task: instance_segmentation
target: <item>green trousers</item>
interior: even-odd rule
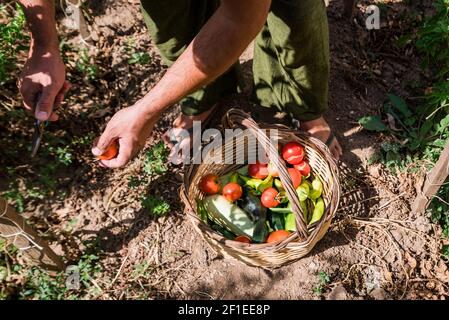
[[[324,3],[320,0],[272,0],[272,4],[264,27],[255,39],[253,65],[254,87],[254,96],[258,103],[265,107],[277,108],[300,120],[306,121],[318,118],[327,108],[329,65],[328,23]],[[142,12],[152,38],[159,50],[163,60],[169,67],[178,58],[220,4],[220,0],[141,0]],[[241,73],[237,62],[233,67],[213,82],[185,98],[181,103],[183,114],[196,115],[207,110],[226,95],[237,92],[241,82]]]

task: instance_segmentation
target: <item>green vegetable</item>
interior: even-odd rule
[[[242,167],[237,170],[236,170],[239,175],[247,176],[248,174],[248,165],[246,165]]]
[[[273,230],[284,230],[285,228],[285,224],[284,215],[283,213],[279,213],[271,212],[269,218],[270,223]]]
[[[266,189],[273,186],[273,178],[270,176],[268,176],[264,179],[249,178],[245,176],[241,175],[238,176],[245,182],[245,185],[256,190],[260,194]]]
[[[321,197],[316,200],[315,205],[313,212],[312,217],[309,223],[310,224],[312,224],[319,221],[322,217],[324,213],[325,206],[322,197]]]
[[[285,215],[285,230],[291,231],[294,232],[296,231],[296,221],[295,216],[293,213],[289,213]]]
[[[207,210],[204,207],[204,202],[202,200],[198,199],[196,199],[197,205],[197,210],[201,220],[205,223],[208,224],[207,214]]]
[[[261,205],[260,198],[256,195],[256,191],[250,188],[245,187],[243,191],[243,196],[238,202],[239,206],[246,212],[248,213],[253,222],[257,223],[256,222],[261,219],[265,220],[266,218],[267,209]]]
[[[278,207],[270,208],[269,210],[276,213],[288,213],[292,212],[292,208],[290,203],[286,206],[288,207]]]
[[[239,176],[238,172],[233,172],[231,176],[230,175],[230,180],[229,182],[237,183],[238,181]]]
[[[301,183],[296,190],[297,193],[300,201],[304,201],[308,198],[310,189],[309,184],[305,181]]]
[[[261,243],[265,242],[266,239],[268,235],[268,232],[265,219],[260,219],[256,224],[256,225],[254,229],[252,240],[255,242]]]
[[[228,230],[222,227],[217,224],[214,224],[210,227],[214,230],[217,231],[223,235],[226,238],[230,240],[234,240],[236,236]]]
[[[223,187],[227,184],[231,182],[238,182],[239,175],[238,172],[234,171],[232,172],[230,172],[225,175],[221,176],[218,178],[218,182],[221,187]]]
[[[278,179],[274,179],[274,184],[278,191],[283,191],[284,189],[280,180]]]
[[[312,187],[309,193],[309,198],[313,200],[314,200],[318,199],[321,195],[323,190],[323,186],[321,182],[318,178],[315,178],[312,182]]]
[[[254,232],[255,224],[249,217],[247,213],[235,204],[231,203],[221,195],[212,195],[204,198],[204,206],[211,220],[232,232],[238,236],[242,235],[246,235],[252,238]]]
[[[306,222],[306,224],[309,220],[309,212],[307,204],[307,200],[303,201],[300,201],[300,206],[303,211],[303,215],[304,219]]]

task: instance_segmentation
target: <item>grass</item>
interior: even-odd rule
[[[0,18],[5,18],[9,21],[5,24],[0,24],[0,86],[11,80],[13,74],[12,70],[16,68],[17,56],[20,52],[28,50],[28,46],[24,44],[29,42],[29,36],[24,32],[25,20],[24,12],[18,4],[16,4],[13,16],[6,5],[0,5]]]
[[[326,286],[326,285],[330,283],[330,276],[324,271],[320,271],[318,274],[318,279],[319,279],[318,283],[314,288],[313,290],[314,294],[319,296],[322,295],[323,291]]]

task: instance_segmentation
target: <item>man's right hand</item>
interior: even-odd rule
[[[64,98],[64,94],[69,90],[70,86],[69,82],[65,81],[65,68],[59,52],[58,48],[41,48],[32,46],[29,56],[18,82],[18,86],[23,99],[25,109],[34,114],[37,119],[43,121],[49,120],[55,122],[58,118],[57,114],[53,112],[55,108],[59,106]]]

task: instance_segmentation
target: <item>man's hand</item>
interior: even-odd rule
[[[154,112],[149,112],[138,103],[134,105],[123,109],[117,112],[108,123],[104,131],[92,149],[92,153],[97,156],[101,155],[106,151],[108,147],[113,141],[117,140],[119,147],[118,156],[110,160],[100,160],[100,164],[105,167],[112,168],[116,168],[121,167],[128,163],[144,146],[146,140],[149,136],[155,123],[161,114]]]
[[[49,120],[54,122],[59,117],[53,112],[54,108],[58,107],[64,99],[64,95],[70,88],[69,82],[65,81],[65,68],[59,53],[59,49],[47,49],[34,47],[30,49],[30,54],[19,79],[18,84],[24,103],[25,108],[30,112],[34,112],[36,118],[43,121]]]
[[[31,38],[30,51],[23,71],[18,81],[18,85],[24,101],[25,108],[30,112],[34,112],[36,118],[42,121],[50,120],[55,121],[59,117],[51,111],[62,102],[65,93],[69,90],[69,83],[65,81],[65,69],[60,54],[55,19],[55,14],[54,1],[42,0],[18,0],[23,9],[31,32]]]

